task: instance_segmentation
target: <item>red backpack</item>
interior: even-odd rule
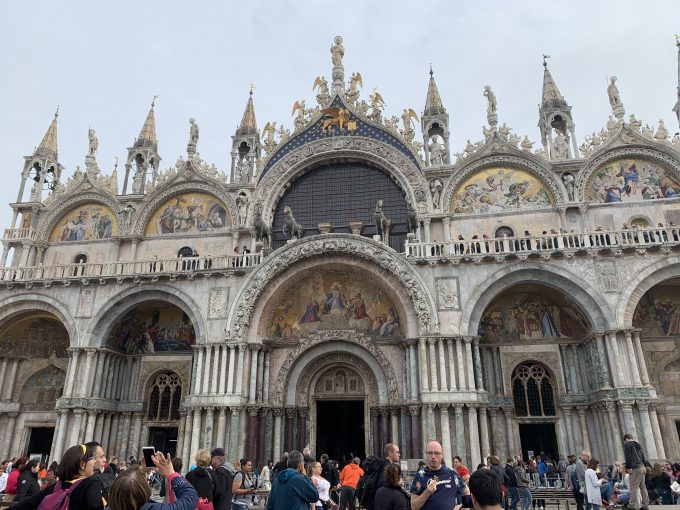
[[[70,499],[69,497],[72,492],[79,484],[82,480],[82,479],[70,485],[68,488],[63,488],[61,481],[56,482],[53,492],[45,497],[39,505],[38,510],[68,510]]]

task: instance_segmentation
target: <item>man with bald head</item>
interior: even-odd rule
[[[427,443],[426,448],[426,466],[415,474],[411,486],[412,497],[411,502],[412,510],[451,510],[455,505],[459,495],[468,495],[469,491],[461,477],[455,470],[443,465],[443,448],[439,442],[434,440]]]

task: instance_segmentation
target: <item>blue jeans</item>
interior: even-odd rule
[[[600,510],[600,505],[591,504],[591,509],[594,510]]]
[[[611,499],[611,495],[613,491],[613,487],[611,483],[607,482],[608,483],[604,483],[600,486],[600,490],[602,499],[605,499],[609,501]]]
[[[532,500],[532,496],[528,487],[524,486],[526,487],[520,487],[519,486],[518,491],[521,495],[523,500],[522,506],[523,510],[529,510],[527,509],[531,506]]]
[[[507,506],[508,510],[517,510],[517,505],[519,497],[518,488],[513,486],[507,486],[507,493],[508,501]]]

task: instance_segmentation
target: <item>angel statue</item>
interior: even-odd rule
[[[370,106],[372,110],[369,117],[373,122],[380,123],[381,117],[381,113],[386,105],[383,98],[376,88],[375,88],[370,96],[369,95]]]
[[[363,88],[362,75],[358,72],[353,72],[350,78],[349,85],[349,89],[346,96],[348,101],[351,103],[355,103],[358,99],[360,94],[359,87]]]
[[[95,134],[95,130],[91,128],[90,128],[88,132],[89,144],[89,148],[88,152],[89,156],[95,157],[98,147],[98,139]]]
[[[268,155],[270,155],[273,151],[277,145],[275,138],[276,130],[276,122],[268,122],[263,129],[262,136],[263,144]]]
[[[294,103],[292,112],[291,116],[294,116],[297,111],[297,115],[294,120],[295,132],[299,131],[303,128],[306,123],[306,119],[307,111],[305,103],[305,99]]]
[[[410,109],[404,109],[401,117],[403,124],[404,129],[401,133],[403,137],[410,142],[414,139],[415,132],[413,128],[413,121],[418,122],[418,117],[415,111],[409,108]]]
[[[316,90],[318,87],[318,93],[316,97],[317,103],[321,106],[325,106],[330,99],[330,97],[327,80],[322,76],[318,76],[315,80],[313,86],[313,90]]]
[[[497,112],[497,102],[496,97],[490,86],[486,85],[484,88],[483,96],[484,96],[488,99],[487,113],[491,114]]]

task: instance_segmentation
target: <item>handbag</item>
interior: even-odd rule
[[[680,483],[679,483],[676,481],[672,483],[670,487],[672,491],[676,493],[680,493]]]
[[[210,501],[206,498],[199,498],[197,503],[196,510],[214,510],[214,507],[213,502]]]

